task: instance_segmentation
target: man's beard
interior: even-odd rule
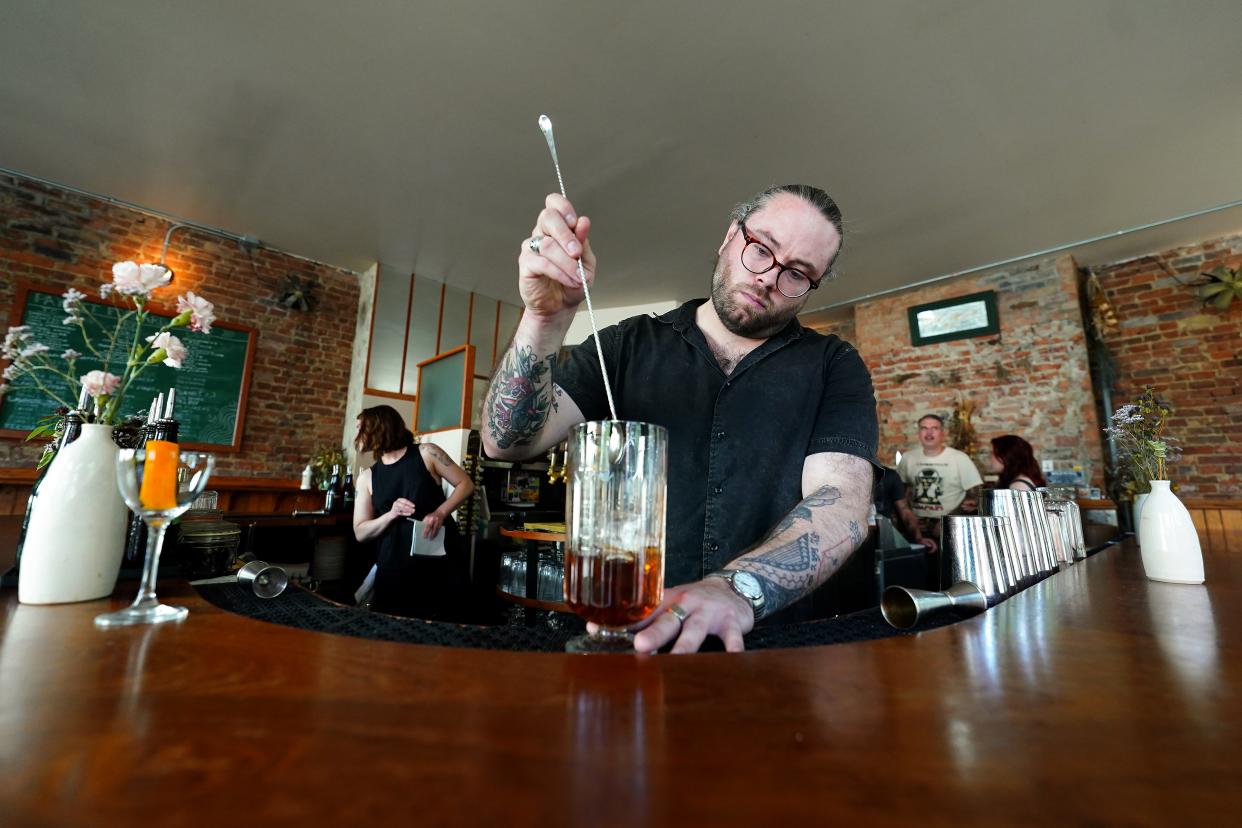
[[[736,295],[741,286],[729,287],[725,265],[719,256],[713,275],[711,298],[717,314],[727,330],[736,335],[753,339],[765,339],[781,331],[797,313],[799,305],[793,305],[786,309],[773,309],[771,297],[766,295],[757,296],[769,307],[760,311]],[[757,290],[751,290],[752,294],[757,294]]]

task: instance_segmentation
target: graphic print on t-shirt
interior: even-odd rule
[[[913,507],[917,510],[936,512],[944,511],[940,499],[944,493],[943,479],[938,471],[933,468],[922,468],[915,480],[913,499]]]

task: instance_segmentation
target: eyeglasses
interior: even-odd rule
[[[812,280],[800,271],[780,263],[766,244],[750,235],[744,223],[739,223],[740,230],[746,243],[741,253],[741,261],[747,270],[757,275],[765,273],[774,268],[779,268],[776,284],[778,291],[788,298],[798,298],[819,287],[819,282]]]

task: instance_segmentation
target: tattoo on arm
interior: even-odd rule
[[[848,521],[848,536],[843,536],[836,543],[825,542],[818,530],[815,510],[833,506],[843,497],[841,491],[832,485],[825,485],[802,500],[773,528],[755,550],[746,556],[746,569],[758,578],[765,595],[765,614],[769,614],[794,602],[811,592],[821,581],[820,572],[826,568],[829,573],[836,570],[845,557],[862,542],[862,531],[856,521]],[[799,533],[790,538],[791,530]]]
[[[436,462],[443,466],[448,466],[455,465],[447,453],[437,446],[433,444],[424,444],[423,446]]]
[[[556,357],[555,353],[540,357],[530,346],[514,344],[506,354],[491,383],[486,404],[488,425],[497,446],[503,449],[532,443],[547,422],[550,414],[557,406],[553,393],[552,372]]]

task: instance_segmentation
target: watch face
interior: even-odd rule
[[[751,601],[755,601],[763,597],[762,589],[758,580],[754,575],[739,570],[733,577],[733,585],[740,593]]]

